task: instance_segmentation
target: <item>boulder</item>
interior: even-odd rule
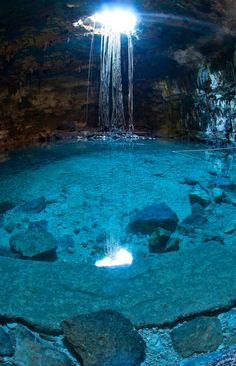
[[[162,228],[159,228],[150,236],[149,241],[149,251],[152,253],[160,253],[164,252],[166,245],[171,235],[171,232],[166,230]]]
[[[145,355],[145,342],[139,334],[134,328],[131,322],[118,312],[107,310],[97,312],[73,317],[62,322],[62,329],[65,334],[67,339],[77,354],[82,358],[84,366],[118,366],[122,365],[129,366],[139,366],[144,359]]]
[[[47,259],[52,259],[53,256],[57,247],[57,242],[53,235],[39,226],[35,226],[22,233],[19,233],[13,236],[10,240],[10,246],[13,252],[20,254],[23,258],[40,259],[41,257]]]
[[[60,351],[49,343],[37,336],[37,337],[24,326],[18,325],[15,331],[16,350],[14,356],[14,364],[18,365],[31,366],[72,366],[75,364],[68,357],[68,356]]]
[[[217,349],[219,345],[223,342],[223,335],[220,322],[218,318],[212,317],[201,316],[193,320],[185,323],[176,328],[171,332],[171,336],[174,348],[178,351],[182,357],[188,357],[194,353],[198,353],[211,352]]]
[[[176,214],[166,203],[163,202],[158,204],[153,204],[144,208],[138,212],[130,223],[128,228],[131,232],[136,233],[148,234],[150,235],[159,228],[162,228],[173,233],[175,230],[179,220]]]
[[[12,340],[9,334],[4,330],[2,326],[0,328],[0,356],[12,356],[14,352],[14,349]]]
[[[21,211],[25,212],[26,213],[38,213],[45,209],[46,205],[46,201],[44,196],[41,196],[41,197],[31,200],[20,206]]]

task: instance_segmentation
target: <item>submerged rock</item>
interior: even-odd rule
[[[179,250],[180,242],[179,236],[178,238],[175,234],[173,235],[172,235],[168,241],[164,251],[165,253]]]
[[[35,259],[42,257],[46,259],[52,259],[53,254],[54,254],[57,247],[57,242],[53,235],[39,226],[33,226],[23,233],[19,233],[14,236],[10,239],[10,246],[13,252],[18,253],[24,258],[28,258]]]
[[[212,189],[212,193],[216,203],[218,203],[222,202],[222,201],[225,196],[225,195],[224,191],[220,188],[216,188],[218,187]]]
[[[224,177],[218,176],[213,178],[208,182],[208,187],[213,188],[217,187],[228,190],[234,190],[236,186],[235,185],[231,178]]]
[[[231,234],[235,232],[236,230],[236,220],[232,220],[234,221],[231,221],[227,227],[225,228],[224,233],[227,234]]]
[[[31,366],[73,366],[74,364],[68,357],[68,356],[57,349],[47,342],[36,336],[25,327],[21,325],[18,325],[15,331],[16,350],[14,357],[14,364],[18,365]]]
[[[20,208],[23,212],[28,213],[38,213],[45,209],[46,205],[46,201],[44,196],[41,196],[41,197],[31,200],[20,206]]]
[[[14,349],[11,337],[10,336],[3,328],[4,327],[0,327],[0,355],[3,356],[12,356],[14,352]]]
[[[149,239],[149,251],[152,253],[160,253],[164,252],[166,245],[171,235],[171,232],[166,230],[162,228],[158,228],[151,236]]]
[[[211,203],[211,198],[209,194],[205,191],[201,189],[197,189],[192,192],[189,193],[189,200],[191,205],[196,204],[198,204],[204,207],[206,207],[210,205]]]
[[[0,214],[4,214],[8,211],[13,209],[16,206],[11,202],[7,201],[3,201],[1,202],[0,203]]]
[[[119,366],[123,365],[128,366],[139,366],[144,359],[145,355],[145,342],[139,334],[134,328],[131,322],[121,314],[114,311],[106,310],[93,313],[77,316],[69,319],[62,322],[62,328],[69,342],[77,354],[82,358],[84,366]]]
[[[129,230],[134,233],[151,234],[159,228],[161,228],[174,233],[179,220],[176,214],[167,204],[163,202],[159,204],[153,204],[146,207],[137,213],[133,219],[130,223],[128,227]]]
[[[176,350],[184,357],[188,357],[195,353],[202,353],[216,350],[223,341],[223,335],[220,322],[218,318],[214,317],[208,317],[202,316],[183,324],[176,328],[171,332],[171,336],[173,344]]]

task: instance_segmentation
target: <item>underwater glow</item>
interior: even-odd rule
[[[134,13],[130,11],[118,9],[114,9],[116,10],[107,10],[100,13],[97,13],[91,17],[91,20],[95,23],[99,23],[105,27],[107,29],[112,32],[119,33],[130,34],[135,30],[136,22],[137,24],[137,19]]]
[[[95,265],[98,267],[109,267],[127,265],[131,265],[133,261],[133,258],[131,253],[130,253],[125,249],[121,248],[120,250],[113,255],[109,256],[106,257],[101,260],[96,261]]]

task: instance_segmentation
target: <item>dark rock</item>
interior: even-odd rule
[[[18,365],[31,366],[73,366],[74,364],[68,357],[68,356],[60,351],[44,340],[36,336],[25,327],[21,325],[18,325],[15,331],[16,349],[14,357],[14,364]]]
[[[161,228],[158,228],[151,236],[149,239],[149,251],[152,253],[160,253],[164,252],[166,245],[171,235],[171,232]]]
[[[175,212],[165,203],[158,204],[153,204],[146,207],[137,213],[134,218],[130,223],[128,227],[130,231],[134,233],[151,234],[160,227],[166,230],[171,232],[175,231],[177,225],[179,220]]]
[[[46,201],[44,196],[41,196],[41,197],[31,200],[20,206],[20,208],[23,212],[28,213],[38,213],[45,209],[46,205]]]
[[[218,318],[214,317],[208,317],[202,316],[183,324],[176,328],[171,332],[171,336],[173,344],[176,350],[184,357],[188,357],[195,353],[201,353],[213,351],[217,349],[219,345],[223,342],[223,336],[220,322]]]
[[[185,177],[181,182],[182,184],[186,184],[192,186],[194,186],[200,183],[199,182],[198,180],[187,177]]]
[[[128,366],[139,366],[144,359],[145,353],[145,343],[142,338],[134,328],[132,324],[129,320],[119,313],[114,311],[107,310],[78,316],[62,322],[62,328],[69,342],[72,346],[77,354],[82,358],[84,366],[119,366],[123,365]]]
[[[230,179],[232,178],[220,177],[222,176],[218,176],[213,178],[208,182],[208,187],[213,188],[217,187],[220,188],[227,190],[234,190],[235,188],[235,183]]]
[[[203,190],[197,189],[194,191],[189,193],[189,200],[191,205],[195,204],[199,204],[204,207],[206,207],[210,205],[211,203],[211,198],[207,192]]]
[[[0,329],[0,355],[3,356],[12,356],[14,352],[14,349],[11,337],[10,336],[1,326]]]
[[[0,202],[0,215],[3,214],[4,214],[8,211],[13,209],[16,206],[11,202],[7,201],[4,201]]]
[[[57,242],[53,235],[47,231],[41,228],[36,226],[22,233],[17,234],[10,239],[10,246],[13,251],[20,254],[23,258],[40,259],[40,256],[51,259],[51,256],[55,251],[57,247]]]

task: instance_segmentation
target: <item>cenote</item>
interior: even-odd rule
[[[236,96],[235,5],[229,0],[222,1],[212,0],[188,2],[184,0],[175,3],[169,0],[148,2],[141,1],[120,4],[55,0],[39,0],[34,5],[28,0],[19,0],[17,4],[12,0],[0,5],[0,102],[0,365],[15,366],[236,366]]]

